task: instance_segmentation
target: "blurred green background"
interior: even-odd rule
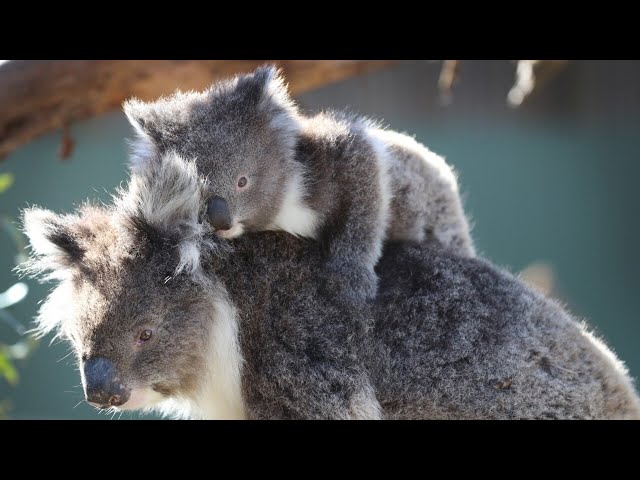
[[[569,66],[516,111],[507,107],[505,99],[513,80],[514,65],[504,61],[465,61],[451,106],[441,106],[436,86],[440,67],[439,63],[406,61],[390,68],[322,88],[298,97],[300,104],[311,111],[329,107],[344,108],[381,119],[393,128],[411,133],[435,152],[443,155],[458,171],[466,208],[475,226],[474,235],[480,254],[516,273],[533,264],[546,264],[544,271],[553,278],[553,295],[560,298],[577,317],[585,318],[627,364],[634,377],[640,376],[638,275],[640,254],[636,247],[640,231],[635,187],[640,174],[640,62],[570,61]],[[123,113],[111,113],[71,126],[70,133],[76,144],[72,157],[64,162],[57,159],[61,133],[48,134],[19,149],[0,164],[0,174],[11,172],[15,183],[0,196],[0,212],[16,219],[22,207],[33,203],[60,212],[69,211],[87,197],[109,200],[109,193],[126,178],[126,138],[133,135]],[[21,379],[14,387],[0,377],[0,400],[8,418],[105,418],[84,403],[75,361],[64,344],[50,345],[47,337],[29,358],[15,362]],[[12,316],[29,325],[49,287],[28,279],[28,298],[10,309]],[[0,236],[0,293],[19,280],[11,271],[16,251],[9,235],[4,231]],[[19,341],[17,333],[0,321],[0,344]],[[122,418],[141,417],[126,413]]]

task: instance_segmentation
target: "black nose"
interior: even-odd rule
[[[215,230],[229,230],[232,226],[232,219],[227,201],[223,197],[215,196],[208,200],[207,209],[207,215],[210,223]]]
[[[114,365],[107,359],[103,357],[94,357],[85,361],[83,369],[85,380],[85,396],[87,401],[100,407],[119,406],[123,405],[129,398],[130,394],[130,390],[123,385],[117,375]]]

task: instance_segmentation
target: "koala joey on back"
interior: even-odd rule
[[[345,288],[357,297],[370,298],[375,295],[378,281],[373,268],[379,259],[384,240],[426,242],[462,256],[471,257],[475,255],[468,224],[461,203],[455,175],[445,161],[409,136],[385,129],[370,120],[337,112],[321,113],[311,117],[301,114],[289,95],[283,79],[274,66],[264,66],[251,73],[216,83],[204,92],[181,93],[149,103],[130,99],[124,106],[125,113],[138,133],[132,158],[133,175],[157,168],[157,159],[165,155],[178,155],[188,161],[195,161],[198,171],[207,181],[207,195],[201,218],[219,237],[234,238],[246,232],[277,230],[321,241],[328,255],[329,271],[336,273],[335,288]]]

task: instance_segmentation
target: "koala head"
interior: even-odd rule
[[[204,92],[176,93],[170,97],[147,103],[133,99],[124,103],[124,111],[138,134],[134,147],[132,166],[134,173],[155,168],[152,160],[176,153],[185,159],[196,163],[198,171],[208,179],[208,187],[205,198],[210,226],[221,236],[229,238],[239,235],[245,231],[257,231],[267,229],[273,222],[283,201],[288,180],[292,173],[295,144],[300,127],[298,112],[288,93],[282,77],[274,66],[263,66],[249,74],[238,75],[228,80],[217,82]]]
[[[169,156],[157,161],[159,168],[152,175],[133,178],[127,191],[120,191],[113,205],[106,207],[86,204],[74,214],[59,215],[45,209],[31,208],[24,212],[23,225],[31,246],[31,256],[23,271],[59,282],[39,311],[38,330],[42,334],[54,331],[72,344],[77,358],[87,401],[100,408],[138,409],[153,408],[165,402],[197,396],[207,364],[212,329],[216,320],[216,286],[203,272],[201,263],[206,255],[223,255],[224,249],[215,237],[207,235],[197,218],[202,212],[199,202],[204,185],[193,164]]]

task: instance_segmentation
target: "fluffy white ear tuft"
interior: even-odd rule
[[[142,127],[142,125],[138,111],[142,105],[144,105],[141,101],[136,98],[132,98],[126,101],[122,104],[122,108],[129,121],[131,125],[139,135],[146,135],[146,133]]]
[[[63,334],[64,323],[65,319],[70,318],[70,311],[73,307],[73,291],[71,282],[69,281],[72,265],[76,262],[81,251],[71,234],[66,224],[72,216],[61,216],[45,209],[33,207],[23,211],[22,218],[22,229],[28,238],[31,251],[30,258],[16,269],[21,273],[39,277],[43,280],[56,280],[61,281],[52,291],[38,311],[34,332],[37,337],[41,337],[53,331],[57,331],[55,338]]]
[[[153,139],[145,126],[146,126],[145,119],[149,114],[149,105],[135,98],[124,101],[123,109],[126,116],[136,133],[136,139],[129,141],[130,153],[129,163],[133,170],[139,170],[147,167],[149,162],[155,157],[156,151],[156,147]]]
[[[40,338],[53,331],[56,331],[55,339],[64,335],[64,324],[66,319],[73,318],[74,299],[72,282],[68,281],[64,281],[54,288],[40,308],[36,320],[36,326],[35,331],[36,337]]]
[[[149,225],[160,233],[162,237],[171,239],[178,248],[179,260],[175,273],[178,274],[184,270],[188,273],[196,273],[201,267],[201,254],[207,255],[217,248],[217,244],[210,239],[208,228],[199,221],[205,207],[205,198],[206,180],[199,175],[195,163],[184,159],[175,152],[171,151],[153,158],[154,168],[138,171],[134,170],[128,189],[121,198],[115,200],[118,204],[117,209],[131,216],[139,216]]]
[[[152,226],[166,235],[170,236],[180,229],[194,230],[197,226],[200,212],[203,207],[201,202],[203,183],[199,176],[195,163],[182,159],[176,152],[169,152],[154,159],[154,169],[145,170],[132,176],[130,187],[130,193],[142,217]]]
[[[268,112],[271,118],[271,125],[277,130],[280,137],[290,149],[293,149],[298,135],[301,129],[301,121],[297,106],[291,97],[285,80],[281,70],[273,65],[266,65],[258,68],[253,74],[262,84],[262,96],[259,104],[259,108]]]
[[[37,255],[52,255],[60,253],[60,250],[49,238],[55,229],[57,225],[58,216],[50,210],[37,208],[28,208],[23,213],[23,231],[28,238],[33,251]]]
[[[72,230],[70,224],[75,216],[60,216],[46,209],[30,208],[23,211],[23,231],[28,238],[32,253],[29,260],[17,269],[29,274],[37,275],[47,271],[50,273],[44,279],[59,279],[66,278],[71,268],[82,260],[84,252]]]
[[[265,65],[256,70],[255,75],[260,78],[264,85],[264,94],[262,100],[262,105],[267,106],[270,104],[274,104],[282,108],[293,111],[298,111],[289,93],[288,87],[284,78],[282,70],[273,65]]]
[[[148,105],[136,98],[127,99],[123,104],[123,110],[130,123],[135,129],[137,134],[144,136],[148,134],[145,128],[145,124],[144,119],[146,115],[148,115]]]

